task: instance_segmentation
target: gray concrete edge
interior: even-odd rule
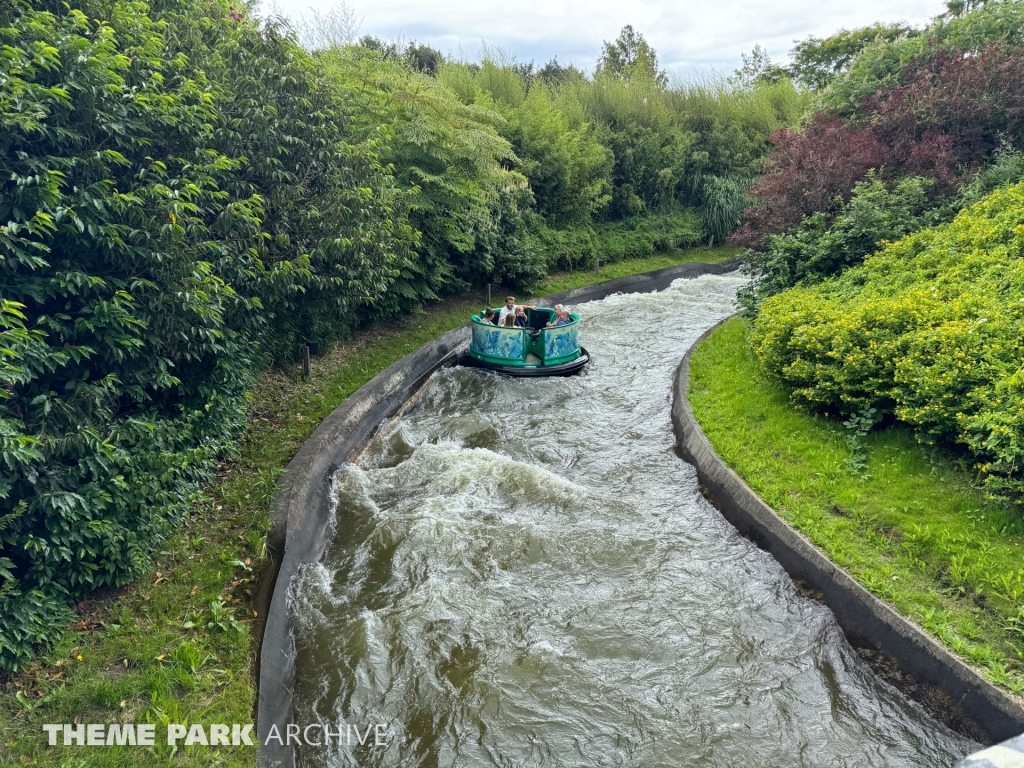
[[[941,691],[957,709],[951,714],[954,721],[962,714],[968,721],[968,727],[950,720],[950,712],[938,712],[931,706],[932,712],[959,731],[990,744],[1011,738],[1024,730],[1024,708],[939,644],[924,631],[864,588],[768,506],[716,453],[693,414],[689,401],[690,360],[695,349],[718,328],[721,322],[703,334],[687,351],[678,367],[674,378],[672,420],[681,457],[695,466],[702,492],[739,532],[776,558],[794,581],[820,595],[853,646],[880,653],[894,661],[902,674],[912,677],[915,683]]]
[[[254,601],[258,624],[254,628],[259,644],[254,670],[258,688],[255,714],[260,766],[294,768],[294,750],[274,742],[264,746],[271,725],[276,724],[283,736],[292,716],[295,648],[289,625],[288,604],[291,582],[303,565],[320,561],[330,539],[331,512],[329,494],[330,479],[337,468],[366,445],[383,422],[393,417],[437,369],[456,363],[469,342],[469,323],[425,344],[380,373],[335,409],[302,445],[282,475],[270,517],[272,529],[267,542],[270,563],[260,577]],[[570,305],[604,298],[615,293],[643,293],[665,289],[676,279],[731,272],[741,267],[739,258],[713,264],[695,262],[611,280],[536,299],[548,307],[558,302]]]

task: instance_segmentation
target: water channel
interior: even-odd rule
[[[296,646],[296,723],[387,724],[388,747],[301,747],[298,763],[307,766],[713,766],[733,768],[949,766],[978,745],[950,731],[872,673],[849,646],[827,608],[799,594],[774,559],[738,535],[698,492],[694,469],[676,456],[670,418],[672,374],[684,352],[703,331],[733,311],[738,275],[681,280],[658,294],[620,295],[572,308],[583,317],[581,340],[594,357],[584,374],[564,379],[511,379],[478,369],[452,368],[436,373],[408,410],[375,438],[357,464],[344,466],[335,477],[337,512],[334,539],[321,563],[303,569],[293,589],[291,607]]]

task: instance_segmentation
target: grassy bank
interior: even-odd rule
[[[1020,696],[1024,691],[1024,522],[1019,511],[986,498],[962,463],[939,451],[919,444],[910,430],[895,425],[858,438],[839,422],[793,409],[783,387],[763,375],[747,344],[744,323],[733,318],[696,349],[692,362],[690,398],[694,413],[718,454],[774,509],[870,591],[919,624],[952,651],[982,671],[991,681]]]
[[[79,617],[60,642],[23,673],[5,680],[0,691],[0,765],[121,766],[172,764],[176,766],[254,766],[255,747],[190,747],[172,756],[171,748],[102,748],[47,746],[43,723],[155,723],[158,736],[168,723],[251,723],[255,693],[251,668],[254,643],[251,636],[253,579],[262,566],[268,513],[277,478],[303,441],[334,408],[374,375],[427,341],[465,322],[470,311],[480,309],[481,295],[476,292],[438,303],[420,313],[370,328],[313,360],[310,379],[301,379],[297,369],[268,371],[261,377],[253,394],[250,419],[236,460],[224,465],[216,481],[194,502],[189,519],[154,554],[153,572],[125,590],[97,596],[76,607]],[[697,249],[608,265],[599,272],[556,273],[538,289],[537,296],[692,261],[716,262],[738,255],[735,248]]]

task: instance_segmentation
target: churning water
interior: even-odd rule
[[[389,747],[300,747],[299,764],[311,766],[662,766],[779,767],[948,766],[977,746],[950,731],[872,673],[846,642],[829,610],[799,594],[774,559],[741,537],[699,494],[694,469],[676,457],[670,418],[672,373],[687,348],[709,326],[732,312],[741,277],[708,277],[679,281],[661,294],[619,295],[574,308],[583,318],[582,340],[594,358],[584,374],[564,379],[511,379],[478,369],[450,368],[435,375],[409,410],[376,438],[357,465],[346,465],[335,476],[336,532],[323,562],[303,570],[293,589],[291,609],[297,648],[296,723],[388,723]]]

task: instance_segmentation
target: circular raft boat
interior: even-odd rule
[[[578,344],[579,315],[569,312],[570,323],[548,328],[547,323],[556,321],[555,309],[544,307],[527,310],[528,328],[497,326],[474,314],[471,319],[472,339],[468,350],[461,360],[462,365],[484,368],[509,375],[525,377],[540,376],[565,376],[575,374],[584,368],[590,360],[589,353]]]

